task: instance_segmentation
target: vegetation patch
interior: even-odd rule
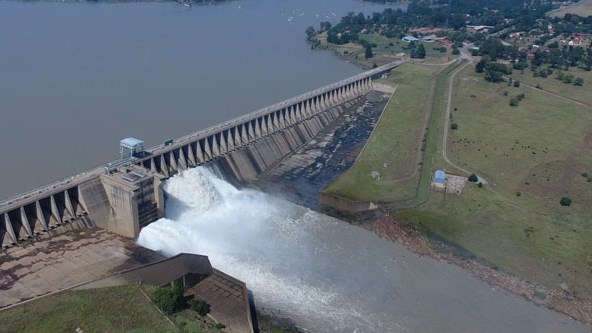
[[[396,212],[399,218],[415,223],[435,234],[470,251],[476,255],[513,274],[553,289],[564,283],[580,297],[591,298],[592,294],[588,286],[592,275],[592,266],[589,261],[592,256],[592,250],[586,245],[592,237],[589,208],[582,202],[592,202],[587,173],[581,170],[592,170],[592,119],[587,108],[535,90],[529,90],[528,102],[510,109],[504,96],[507,86],[484,81],[478,74],[468,68],[457,76],[453,94],[454,118],[464,126],[448,134],[448,156],[453,163],[481,175],[496,186],[470,187],[460,196],[444,196],[438,193],[431,193],[429,202],[417,208]],[[571,199],[570,210],[559,204],[561,196]],[[437,157],[435,168],[450,167]],[[527,89],[521,85],[512,89],[520,94]]]
[[[223,332],[223,327],[218,327],[210,320],[193,311],[183,310],[186,298],[182,296],[183,292],[176,288],[161,288],[145,285],[146,295],[138,285],[125,285],[116,287],[80,290],[71,290],[44,297],[4,311],[0,311],[0,332],[76,332],[78,328],[84,332],[152,332],[156,333],[169,332],[201,332],[206,333]],[[159,312],[156,306],[147,295],[157,298],[161,308],[170,314],[169,320],[164,314]]]
[[[126,332],[130,331],[143,332],[177,332],[177,328],[170,324],[163,315],[159,313],[152,302],[144,296],[137,285],[130,285],[118,287],[97,289],[66,291],[46,297],[0,312],[0,329],[7,332],[75,332],[78,327],[85,332]]]
[[[355,165],[343,174],[324,191],[328,193],[356,200],[394,201],[411,199],[415,198],[418,179],[419,180],[418,163],[426,142],[424,135],[426,121],[429,110],[426,104],[430,97],[433,76],[436,69],[420,65],[406,64],[394,70],[392,76],[381,82],[397,85],[397,89],[388,104],[381,118],[360,157]],[[379,180],[372,177],[372,171],[379,172],[381,176]]]

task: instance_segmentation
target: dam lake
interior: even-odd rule
[[[353,0],[244,0],[187,8],[172,2],[108,3],[16,2],[0,1],[0,148],[1,163],[0,168],[0,200],[117,159],[119,140],[129,136],[143,139],[148,147],[191,133],[358,73],[362,70],[340,60],[328,51],[312,51],[305,40],[304,30],[309,26],[318,27],[321,21],[336,22],[349,11],[375,12],[385,7]]]

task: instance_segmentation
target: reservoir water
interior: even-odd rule
[[[588,332],[589,328],[569,318],[484,283],[456,266],[412,253],[401,245],[383,240],[372,233],[346,223],[253,190],[238,190],[206,169],[199,167],[184,172],[170,179],[164,186],[168,196],[166,217],[143,228],[138,240],[139,244],[170,256],[182,252],[208,255],[213,266],[244,281],[252,292],[258,309],[272,309],[294,320],[297,325],[311,332],[541,332]]]
[[[352,0],[242,0],[207,6],[184,7],[171,2],[105,3],[17,2],[0,1],[0,157],[0,200],[118,158],[118,140],[130,136],[144,139],[148,146],[196,131],[357,73],[361,69],[341,61],[329,52],[311,51],[305,40],[304,30],[311,25],[318,27],[321,20],[335,22],[349,11],[380,12],[384,6]]]

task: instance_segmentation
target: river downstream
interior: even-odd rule
[[[294,320],[297,325],[312,332],[588,332],[585,326],[563,315],[535,305],[519,297],[484,283],[456,266],[412,253],[401,245],[378,238],[375,234],[330,217],[253,190],[238,190],[206,169],[199,167],[181,173],[167,181],[165,188],[168,197],[166,217],[142,229],[138,244],[171,256],[183,252],[209,255],[213,266],[244,281],[252,292],[258,309],[272,309]]]

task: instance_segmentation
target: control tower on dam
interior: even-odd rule
[[[403,62],[393,62],[275,104],[198,132],[173,140],[167,140],[161,145],[146,150],[141,140],[129,138],[120,141],[121,158],[117,160],[4,201],[0,203],[0,247],[4,250],[73,229],[99,227],[130,238],[136,237],[142,227],[164,216],[165,210],[163,183],[166,179],[183,170],[214,162],[239,182],[250,181],[314,137],[320,131],[338,118],[348,104],[372,90],[372,80],[399,66]]]

